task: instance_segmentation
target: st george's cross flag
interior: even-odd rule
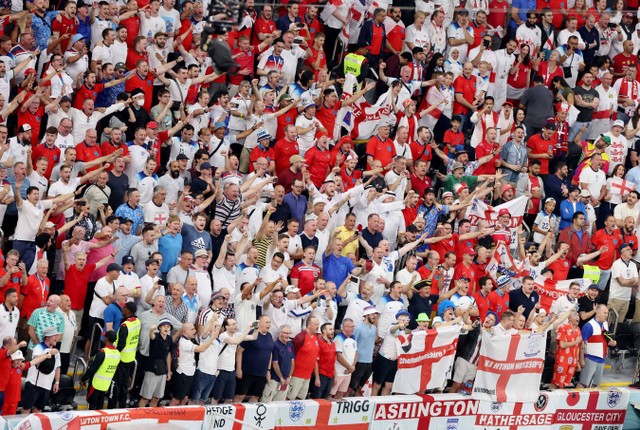
[[[339,136],[342,134],[340,128],[345,128],[353,139],[369,139],[374,133],[382,120],[387,120],[392,113],[391,106],[373,106],[362,97],[351,105],[342,107],[338,112],[336,122],[336,128],[334,131],[334,136]],[[358,85],[355,75],[348,73],[345,78],[345,82],[343,86],[343,92],[341,96],[341,102],[345,101],[358,91],[357,85]]]
[[[487,274],[492,278],[495,283],[501,275],[508,275],[513,280],[529,275],[529,271],[527,268],[525,263],[514,259],[504,242],[499,241],[485,269]]]
[[[580,285],[581,291],[581,295],[585,293],[590,285],[593,283],[590,279],[580,278],[565,280],[550,280],[543,276],[538,276],[534,281],[534,288],[540,298],[540,305],[548,312],[554,301],[568,293],[570,284],[576,282]]]
[[[477,226],[480,221],[485,221],[487,227],[495,227],[498,218],[498,214],[501,209],[507,209],[511,215],[511,218],[508,227],[511,233],[511,241],[508,245],[509,248],[515,248],[517,245],[517,227],[521,225],[523,221],[523,217],[526,210],[529,198],[523,195],[512,200],[497,206],[491,206],[480,200],[474,197],[470,206],[467,218],[470,220],[472,226]]]
[[[421,331],[417,331],[411,334],[398,336],[396,340],[396,346],[398,354],[397,365],[397,371],[393,385],[393,392],[400,394],[414,394],[429,389],[439,389],[443,388],[451,374],[461,327],[457,325]]]
[[[546,338],[545,334],[492,335],[483,331],[482,336],[476,376],[472,396],[478,400],[497,402],[536,402],[539,395],[539,388],[544,365]]]

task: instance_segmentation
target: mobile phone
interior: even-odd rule
[[[257,329],[258,327],[258,322],[256,321],[252,323],[251,326],[253,329]]]
[[[617,28],[618,24],[614,23],[609,23],[608,26],[608,28],[614,29]]]
[[[274,185],[278,183],[278,179],[276,176],[273,181],[273,183]]]
[[[304,24],[302,23],[298,23],[295,25],[299,28],[304,28]]]
[[[483,40],[483,46],[484,44],[485,48],[488,48],[490,45],[490,41],[488,40]]]
[[[350,280],[351,282],[355,282],[355,283],[359,282],[359,278],[355,276],[350,276]]]

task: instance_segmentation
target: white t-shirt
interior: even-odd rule
[[[230,293],[230,297],[235,297],[236,287],[236,283],[235,279],[236,271],[235,267],[231,270],[227,270],[223,264],[219,269],[214,263],[212,270],[211,275],[214,280],[214,291],[217,292],[221,290],[219,289],[225,288],[229,289]]]
[[[44,211],[49,209],[53,205],[53,200],[47,200],[41,201],[35,206],[27,200],[23,198],[23,203],[18,209],[18,221],[14,235],[15,240],[19,240],[32,242],[34,241],[43,216]]]
[[[67,184],[63,183],[61,179],[51,184],[48,193],[48,197],[52,198],[72,192],[74,192],[81,183],[80,178],[71,178]],[[73,207],[72,207],[64,211],[65,218],[69,218],[73,216],[74,211]]]
[[[623,286],[618,282],[617,278],[621,278],[625,280],[632,279],[638,276],[637,266],[632,260],[626,263],[620,258],[613,262],[611,269],[611,283],[610,287],[609,298],[628,301],[631,298],[632,288]]]
[[[356,340],[351,337],[347,338],[342,334],[338,334],[335,338],[336,353],[341,353],[344,359],[349,363],[355,366],[354,360],[356,356],[357,350],[357,344]],[[351,374],[346,372],[346,369],[337,359],[335,365],[335,370],[336,376],[346,376]]]
[[[20,309],[16,306],[14,306],[14,310],[10,311],[6,308],[5,303],[0,306],[0,334],[2,339],[3,339],[9,336],[12,337],[16,336],[16,332],[18,321],[20,317]]]
[[[262,303],[260,303],[259,294],[253,293],[248,300],[242,300],[240,293],[235,296],[234,307],[238,332],[244,332],[256,319],[256,307]]]
[[[237,332],[230,335],[226,332],[220,334],[218,340],[220,343],[220,351],[217,362],[217,366],[219,370],[234,372],[235,370],[235,357],[236,353],[237,345],[227,344],[225,340],[234,338],[240,336],[240,331],[235,331]]]
[[[315,145],[315,136],[317,128],[310,130],[306,133],[300,134],[298,136],[299,153],[302,156],[311,148]],[[296,118],[295,125],[297,127],[304,128],[308,128],[315,123],[321,125],[319,121],[315,116],[309,119],[304,115],[300,115]]]
[[[138,314],[146,310],[151,309],[151,305],[147,304],[145,300],[147,294],[153,289],[153,285],[160,279],[158,276],[153,277],[153,278],[146,274],[140,278],[141,293],[141,297],[138,303]],[[152,297],[153,300],[158,296],[164,295],[161,287],[155,291]]]
[[[39,371],[35,365],[29,368],[27,376],[27,381],[33,385],[50,391],[54,382],[56,373],[55,369],[59,368],[61,364],[60,354],[55,354],[55,366],[53,371],[47,375]],[[51,348],[46,347],[43,343],[35,345],[32,352],[32,358],[38,357],[49,352]]]
[[[178,356],[178,363],[176,371],[177,372],[187,376],[194,376],[196,368],[195,353],[195,344],[191,340],[181,337],[178,343],[178,347],[179,351]]]
[[[602,186],[606,185],[606,177],[605,172],[600,169],[596,172],[589,166],[584,168],[580,174],[579,179],[579,183],[586,183],[591,195],[597,198],[600,194]]]
[[[217,375],[217,366],[219,354],[219,351],[222,345],[218,339],[215,339],[212,343],[205,351],[200,353],[198,363],[198,370],[206,374],[211,375]],[[201,342],[206,342],[209,337],[201,339]]]
[[[95,318],[102,319],[104,311],[107,306],[102,299],[104,297],[110,295],[114,295],[121,283],[120,284],[119,278],[112,283],[107,282],[105,276],[97,281],[89,312],[89,315]]]

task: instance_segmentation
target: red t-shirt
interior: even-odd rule
[[[305,295],[313,290],[315,278],[316,279],[321,276],[321,271],[320,267],[314,264],[308,266],[302,261],[293,266],[290,275],[291,280],[296,279],[298,280],[298,286],[301,295]]]
[[[134,49],[129,49],[128,52],[125,64],[127,69],[132,70],[136,70],[136,65],[139,60],[143,60],[148,62],[148,55],[146,51],[142,54],[138,54]],[[132,41],[130,46],[134,46]],[[131,87],[135,89],[135,86]]]
[[[285,135],[284,130],[287,125],[295,125],[295,122],[298,115],[298,112],[296,108],[292,108],[285,113],[281,115],[277,118],[277,123],[276,140],[278,141],[284,138]]]
[[[473,29],[474,36],[474,40],[472,44],[468,46],[470,50],[480,45],[481,42],[483,38],[486,33],[485,27],[484,25],[478,26],[474,25],[476,24],[472,22],[470,24]]]
[[[77,159],[78,161],[82,161],[86,163],[90,162],[102,157],[102,151],[99,145],[89,146],[84,141],[76,145]],[[99,166],[93,166],[95,167],[85,169],[88,171],[95,170],[99,168]]]
[[[415,175],[416,174],[411,173],[410,177],[412,189],[417,193],[421,199],[427,189],[431,187],[432,181],[430,177],[426,175],[423,179],[421,179]]]
[[[331,154],[329,150],[321,150],[317,145],[309,149],[305,154],[305,164],[309,172],[312,181],[319,189],[325,180],[329,171]]]
[[[10,366],[8,370],[9,375],[6,387],[4,391],[4,402],[2,410],[2,415],[8,416],[9,415],[16,415],[16,407],[21,399],[22,385],[21,387],[22,377],[31,366],[30,362],[24,362],[22,367],[16,368],[11,365],[11,361],[8,359]]]
[[[49,161],[47,169],[43,175],[49,180],[54,166],[58,164],[60,160],[60,156],[61,152],[60,148],[54,145],[51,149],[44,144],[41,144],[36,146],[33,150],[31,155],[33,164],[35,165],[39,157],[46,157]]]
[[[297,141],[290,141],[285,138],[282,138],[277,141],[273,147],[274,156],[275,160],[275,169],[278,176],[281,172],[289,168],[290,164],[289,160],[291,156],[295,155],[299,155],[299,147]]]
[[[372,37],[369,51],[371,55],[381,55],[383,51],[383,40],[385,32],[384,24],[377,25],[374,21],[372,24]]]
[[[32,274],[28,278],[27,284],[22,289],[21,293],[24,297],[21,309],[21,317],[29,319],[34,310],[45,306],[49,295],[50,287],[50,281],[48,277],[43,280],[39,279],[36,274]]]
[[[531,197],[530,202],[531,200],[531,208],[528,209],[527,214],[537,214],[539,211],[541,198],[537,197]],[[542,188],[542,184],[539,176],[529,176],[530,181],[532,189],[537,188]]]
[[[150,111],[153,98],[153,76],[149,72],[145,78],[140,76],[136,71],[134,77],[128,80],[125,85],[125,91],[130,92],[137,88],[139,88],[143,91],[145,100],[144,109]]]
[[[6,291],[10,288],[15,288],[19,296],[21,293],[21,280],[22,272],[17,272],[10,277],[6,285],[0,288],[0,303],[4,303]],[[5,268],[0,268],[0,277],[3,277],[7,272]]]
[[[318,369],[320,374],[330,378],[333,378],[335,374],[336,350],[335,343],[333,342],[330,343],[326,341],[320,336],[318,336],[319,352]]]
[[[326,57],[324,53],[325,52],[319,53],[319,50],[314,49],[312,45],[308,46],[313,55],[309,57],[304,60],[304,64],[308,66],[310,70],[314,72],[316,80],[320,71],[312,68],[311,65],[316,63],[318,56],[320,56],[319,70],[325,68],[327,64],[326,61]]]
[[[432,284],[430,292],[430,295],[435,295],[435,296],[439,295],[439,274],[436,273],[432,279]],[[420,275],[422,279],[428,279],[431,274],[432,270],[425,265],[417,269],[417,271]]]
[[[445,254],[450,251],[454,251],[459,240],[459,236],[456,232],[452,237],[430,245],[431,250],[437,252],[440,257],[440,261],[444,261]]]
[[[494,175],[496,172],[496,161],[499,161],[500,154],[498,151],[491,160],[481,165],[474,170],[474,175],[481,175],[485,174]],[[491,154],[491,151],[499,147],[499,143],[492,144],[484,140],[476,147],[475,154],[476,160]]]
[[[93,89],[88,88],[84,83],[81,88],[76,90],[76,95],[74,105],[75,108],[81,110],[83,103],[85,99],[90,99],[95,102],[98,94],[104,90],[104,84],[96,83]]]
[[[479,290],[473,296],[476,302],[477,307],[479,312],[479,317],[481,321],[484,321],[488,312],[490,307],[489,294],[487,296],[483,296]]]
[[[19,127],[25,124],[29,124],[32,130],[31,132],[31,136],[32,141],[37,141],[40,134],[40,130],[42,122],[42,118],[45,113],[44,107],[41,103],[34,115],[28,108],[23,113],[18,108],[18,127]],[[26,101],[31,96],[31,92],[25,98]]]
[[[319,106],[316,111],[316,117],[320,122],[327,132],[330,138],[333,139],[336,118],[341,105],[340,102],[336,102],[333,107],[330,108],[324,105]]]
[[[592,243],[596,249],[601,249],[605,244],[607,247],[607,252],[601,253],[595,264],[602,270],[610,270],[614,260],[618,258],[618,253],[617,251],[622,242],[619,229],[615,229],[610,235],[604,228],[596,231],[592,238]]]
[[[234,56],[234,60],[239,66],[239,71],[245,69],[250,70],[252,75],[254,74],[254,69],[255,57],[254,52],[257,51],[256,47],[251,46],[249,50],[245,52],[245,51],[240,48],[237,48],[232,51],[232,55]],[[245,76],[244,75],[233,73],[235,74],[230,74],[229,82],[234,85],[238,85],[244,80]]]
[[[262,157],[267,160],[268,164],[275,159],[273,149],[269,148],[261,148],[259,144],[251,151],[250,156],[250,161],[249,165],[250,173],[254,171],[254,164],[258,159]]]
[[[526,82],[531,70],[531,66],[525,65],[521,63],[517,65],[517,70],[515,74],[508,74],[508,84],[515,88],[521,89],[526,87]]]
[[[505,27],[505,20],[509,9],[510,3],[506,1],[490,0],[489,3],[489,7],[491,12],[486,19],[488,24],[492,27],[496,28],[499,26]]]
[[[477,244],[477,239],[468,239],[466,240],[458,241],[455,247],[455,251],[457,258],[458,261],[462,261],[463,256],[465,249],[470,248],[474,249],[476,242]]]
[[[503,312],[509,309],[509,298],[510,300],[509,294],[505,294],[502,296],[495,290],[488,294],[489,306],[489,310],[495,312],[498,316],[498,321],[500,321]]]
[[[71,310],[81,310],[83,309],[87,291],[87,286],[89,281],[89,277],[96,268],[96,264],[86,264],[82,271],[78,270],[75,264],[72,264],[67,270],[65,274],[65,286],[64,293],[70,297],[71,301]]]
[[[452,280],[452,282],[462,277],[466,277],[470,279],[470,285],[475,285],[476,281],[476,273],[475,269],[473,265],[466,267],[464,263],[460,262],[460,263],[456,264],[454,268],[454,274]]]
[[[138,36],[141,22],[141,19],[138,14],[133,16],[119,22],[119,24],[127,28],[128,31],[126,40],[127,46],[134,46],[134,42],[136,37]],[[141,1],[138,1],[138,7],[142,8],[143,6]],[[127,68],[132,69],[128,65]],[[128,63],[128,57],[127,59],[127,65]]]
[[[567,10],[567,0],[537,0],[536,5],[538,10],[541,10],[545,8],[550,8],[552,11],[563,11]],[[552,24],[556,30],[562,28],[563,18],[564,18],[562,13],[556,13],[554,12],[553,17]],[[495,14],[493,6],[494,2],[490,2],[491,15]],[[489,17],[487,17],[487,21],[489,21]]]
[[[394,144],[392,140],[388,138],[382,140],[379,136],[375,135],[368,140],[366,151],[367,156],[372,156],[374,160],[379,160],[381,163],[383,168],[386,168],[393,160],[396,154]]]
[[[355,187],[357,183],[357,181],[362,179],[363,171],[354,169],[350,175],[346,170],[346,166],[343,166],[341,170],[340,174],[345,192]]]
[[[567,280],[569,271],[571,265],[568,259],[564,258],[565,259],[558,259],[548,266],[549,269],[553,270],[553,277],[552,279],[557,281],[562,280]]]
[[[180,36],[189,31],[193,25],[190,18],[181,21],[181,26],[177,36]],[[191,50],[193,43],[193,32],[189,32],[189,34],[183,39],[182,45],[185,49],[187,51]]]
[[[613,68],[616,73],[624,73],[628,65],[635,64],[637,68],[639,63],[637,56],[631,55],[627,57],[624,53],[620,53],[613,58],[612,65]]]
[[[110,140],[109,140],[102,143],[101,148],[102,157],[103,156],[109,155],[115,152],[119,149],[122,149],[122,154],[120,155],[124,157],[130,155],[128,147],[125,143],[121,142],[119,146],[113,145]]]
[[[57,15],[62,19],[58,22],[58,17],[52,20],[51,26],[52,32],[58,32],[60,36],[67,34],[71,36],[76,34],[79,26],[75,18],[67,18],[62,14]],[[70,42],[70,39],[62,39],[60,43],[61,51],[62,53],[66,52]]]
[[[445,131],[443,142],[450,145],[454,147],[459,146],[464,146],[464,134],[460,131],[454,132],[450,129]],[[448,155],[449,149],[446,145],[443,152]]]
[[[387,40],[393,49],[400,53],[402,50],[403,44],[405,39],[406,33],[404,26],[399,25],[395,25],[390,32],[386,34]]]
[[[427,162],[432,160],[432,153],[431,148],[427,145],[422,145],[416,141],[412,141],[410,145],[412,156],[413,161],[422,160],[427,161]]]
[[[309,335],[305,330],[296,335],[292,342],[294,346],[295,356],[295,366],[292,376],[306,380],[310,379],[317,364],[320,350],[319,344],[318,335]]]
[[[467,102],[472,103],[475,97],[476,89],[476,77],[472,74],[469,79],[463,75],[459,75],[455,80],[453,85],[454,87],[455,94],[462,94],[463,97]],[[469,109],[456,101],[454,102],[453,114],[462,115],[469,113]]]
[[[258,46],[262,41],[258,39],[258,33],[264,33],[269,34],[273,33],[276,29],[275,23],[271,19],[265,20],[262,16],[258,16],[255,20],[253,27],[253,37],[251,43],[254,45]]]
[[[553,142],[551,139],[545,140],[540,133],[530,137],[527,143],[527,147],[532,149],[532,154],[540,155],[541,154],[545,154],[553,151]],[[539,160],[541,164],[540,173],[544,175],[549,174],[549,159],[542,158],[537,160]],[[530,162],[534,159],[530,158],[529,160]]]
[[[8,356],[8,349],[4,348],[5,347],[0,347],[0,392],[5,392],[6,388],[9,381],[11,367],[11,359],[9,354]]]

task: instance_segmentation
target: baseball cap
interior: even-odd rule
[[[619,252],[622,252],[625,248],[630,247],[632,246],[628,243],[622,243],[619,247]]]
[[[107,267],[106,271],[108,272],[115,271],[121,271],[122,269],[122,267],[116,263],[110,263]]]
[[[189,158],[186,154],[182,153],[177,155],[176,160],[189,160]]]
[[[122,224],[127,223],[131,223],[132,225],[133,221],[130,219],[125,217],[120,217],[120,223]]]
[[[589,190],[588,189],[584,189],[580,192],[580,196],[583,197],[591,197],[591,194]]]
[[[53,222],[49,221],[45,224],[45,228],[54,228],[55,226],[55,224]]]
[[[224,122],[218,121],[219,122],[215,122],[214,127],[214,131],[219,129],[222,128],[226,128],[226,124]]]
[[[611,143],[611,138],[608,136],[604,134],[602,134],[598,137],[601,139],[607,144],[605,145],[610,145]]]
[[[119,62],[115,64],[114,70],[117,70],[122,69],[127,70],[125,63],[121,62]]]
[[[122,265],[129,264],[134,264],[135,262],[135,261],[132,255],[127,255],[122,258]]]
[[[210,163],[209,162],[205,162],[201,164],[200,167],[201,171],[203,169],[211,169],[212,167]]]
[[[432,188],[427,188],[424,193],[424,195],[430,194],[434,194],[434,195],[436,194],[434,189]]]
[[[157,122],[153,121],[149,121],[146,125],[146,128],[155,129],[159,128]]]
[[[556,126],[555,122],[548,121],[547,123],[546,121],[544,128],[551,130],[556,130]]]
[[[32,130],[32,127],[28,124],[24,124],[19,127],[19,132],[24,132]]]
[[[224,295],[218,291],[211,296],[210,303],[211,303],[215,300],[219,299],[224,298]]]
[[[509,215],[507,216],[511,217],[511,214],[508,209],[505,208],[501,208],[498,213],[498,217],[505,215]]]
[[[407,232],[414,233],[418,233],[420,231],[414,224],[410,224],[406,229]]]
[[[476,253],[474,249],[470,247],[466,247],[463,252],[466,255],[475,255]]]

